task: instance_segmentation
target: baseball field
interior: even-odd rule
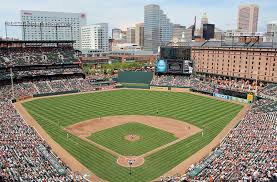
[[[221,101],[211,98],[185,93],[136,90],[115,90],[109,91],[54,97],[44,98],[22,103],[23,105],[32,116],[53,139],[92,172],[104,180],[118,182],[150,181],[164,174],[182,162],[196,152],[211,142],[223,129],[240,111],[243,107],[242,105]],[[118,156],[143,156],[143,163],[137,167],[133,167],[131,176],[129,173],[129,168],[118,164]],[[166,122],[159,118],[169,118]],[[172,120],[172,126],[167,124]],[[125,117],[130,115],[134,117]]]

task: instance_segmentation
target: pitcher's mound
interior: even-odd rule
[[[137,167],[143,165],[144,162],[144,158],[143,157],[133,156],[121,156],[117,159],[117,163],[121,166],[126,167],[130,167],[130,162],[131,164],[132,167]]]
[[[124,138],[127,140],[132,142],[137,141],[141,139],[141,137],[137,135],[131,135],[133,134],[130,135],[126,135]]]

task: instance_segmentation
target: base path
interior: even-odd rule
[[[152,116],[136,115],[122,115],[120,116],[115,116],[103,117],[95,119],[91,119],[86,121],[77,123],[69,126],[65,128],[66,130],[67,131],[73,134],[82,138],[84,138],[88,137],[93,133],[114,127],[120,125],[132,122],[140,123],[146,125],[165,131],[174,134],[177,139],[178,137],[178,139],[191,136],[202,130],[195,126],[185,122],[174,119],[169,118]]]
[[[114,116],[97,118],[74,124],[65,128],[66,131],[100,148],[101,149],[106,151],[118,158],[117,164],[124,167],[129,167],[128,159],[134,161],[132,167],[137,167],[143,165],[144,161],[144,158],[165,148],[187,138],[197,133],[202,131],[201,129],[195,126],[185,122],[169,118],[153,116],[133,115],[123,115],[119,116]],[[176,136],[177,140],[171,142],[167,144],[163,145],[145,153],[140,156],[123,156],[112,150],[93,141],[87,139],[91,134],[113,127],[128,123],[133,122],[139,123],[153,127],[162,130],[172,133]],[[136,141],[142,139],[140,136],[130,134],[132,135],[125,136],[125,139],[131,141]]]
[[[244,118],[247,112],[250,108],[250,106],[248,105],[244,105],[243,109],[239,112],[237,116],[216,136],[212,141],[212,142],[207,145],[203,148],[194,154],[178,165],[172,169],[162,176],[166,177],[167,176],[172,176],[178,174],[184,174],[187,170],[193,164],[199,163],[202,159],[210,154],[214,148],[216,148],[220,143],[226,136],[232,128],[234,128],[238,123],[240,121]],[[159,177],[152,181],[159,181],[160,179]]]
[[[47,134],[47,133],[36,121],[26,110],[22,105],[20,101],[14,104],[14,105],[16,109],[23,118],[26,123],[34,128],[43,140],[45,140],[48,145],[52,147],[51,148],[54,152],[54,153],[58,155],[61,160],[67,165],[68,165],[70,169],[74,172],[81,173],[82,175],[87,177],[87,179],[94,181],[101,182],[105,182],[105,181],[94,174],[83,165],[64,149]]]
[[[127,167],[126,162],[129,168],[128,160],[132,159],[136,161],[133,167],[136,165],[142,165],[144,161],[144,157],[156,152],[161,149],[166,147],[185,138],[194,135],[202,130],[188,123],[168,118],[148,116],[114,116],[110,117],[104,117],[86,121],[72,125],[64,129],[91,143],[92,141],[85,138],[91,135],[92,133],[130,122],[130,121],[139,122],[174,134],[178,139],[175,141],[146,153],[141,156],[118,156],[118,162],[122,163],[120,165]],[[79,172],[84,175],[89,175],[90,180],[100,182],[105,181],[94,174],[90,171],[50,137],[46,132],[25,109],[21,104],[23,102],[29,101],[37,99],[41,99],[41,97],[26,100],[15,103],[14,105],[17,110],[24,119],[28,125],[32,126],[46,142],[50,145],[52,149],[71,170],[75,172]],[[222,140],[228,133],[240,120],[244,118],[245,114],[249,110],[249,106],[245,105],[243,110],[226,126],[212,142],[191,156],[162,176],[171,176],[177,174],[182,174],[193,164],[197,163],[206,156],[210,154],[213,149],[219,145]],[[192,92],[186,92],[188,93],[208,97],[226,102],[231,102],[214,97]],[[61,97],[66,95],[54,95],[56,96],[46,96],[49,97]],[[73,94],[65,94],[67,95],[84,94],[86,93],[75,93]],[[135,120],[131,120],[127,117],[138,118]],[[116,90],[129,90],[127,89],[113,89]],[[161,179],[158,178],[153,181],[158,181]],[[111,155],[117,156],[116,152]],[[128,89],[131,90],[141,90],[139,89]],[[113,119],[117,118],[117,122]],[[101,122],[97,122],[97,120],[101,120]]]

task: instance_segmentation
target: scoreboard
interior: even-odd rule
[[[163,74],[192,74],[193,69],[192,65],[193,66],[192,62],[189,60],[169,60],[159,59],[161,60],[157,60],[156,65],[156,73]]]
[[[161,47],[160,50],[160,58],[165,59],[183,60],[191,60],[191,47]]]
[[[160,59],[157,60],[156,65],[156,73],[161,74],[192,74],[193,68],[193,64],[191,60],[191,47],[187,47],[183,46],[185,47],[161,47],[160,50]]]

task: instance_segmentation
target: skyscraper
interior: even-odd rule
[[[269,33],[267,37],[267,41],[277,43],[277,20],[276,20],[274,21],[273,21],[267,24],[267,32]]]
[[[257,5],[253,4],[247,4],[245,5],[241,5],[239,6],[237,23],[237,27],[238,31],[245,32],[253,33],[257,32],[258,19],[259,13],[259,8]]]
[[[81,49],[81,27],[86,25],[86,15],[83,13],[71,13],[59,12],[37,11],[25,10],[21,10],[21,21],[25,23],[39,23],[50,24],[54,26],[50,27],[48,26],[43,27],[37,26],[26,26],[22,28],[23,40],[75,40],[74,48]],[[72,27],[66,27],[56,28],[54,25],[62,25],[64,24],[68,24]]]
[[[203,32],[204,34],[203,30],[203,26],[204,24],[208,24],[208,18],[207,13],[203,13],[203,16],[201,18],[200,33],[200,35],[203,39]]]
[[[135,42],[135,27],[130,27],[128,28],[127,29],[127,43],[131,43],[134,44]]]
[[[122,33],[121,29],[115,28],[113,29],[112,30],[112,39],[117,40],[121,39],[121,31]]]
[[[172,37],[172,23],[170,23],[170,21],[160,8],[160,5],[151,4],[150,5],[146,5],[144,8],[144,50],[152,51],[155,53],[157,52],[159,47],[161,44],[165,44],[171,41]]]
[[[185,34],[186,30],[186,26],[183,26],[179,24],[174,24],[173,27],[173,32],[172,41],[175,42],[181,42],[182,39],[184,39],[184,37],[181,37]]]
[[[85,26],[81,28],[82,44],[82,49],[87,49],[104,51],[108,51],[109,49],[108,29],[108,24],[106,23],[98,23],[100,24],[96,24]]]
[[[206,40],[209,40],[214,38],[215,32],[215,25],[213,24],[203,24],[203,33],[202,38]]]
[[[137,25],[136,23],[135,36],[135,43],[140,46],[143,47],[144,45],[144,23],[138,23]]]
[[[173,33],[172,28],[173,30],[173,25],[170,21],[168,17],[167,19],[167,15],[163,13],[163,10],[160,10],[160,45],[165,45],[170,42],[171,42]]]

